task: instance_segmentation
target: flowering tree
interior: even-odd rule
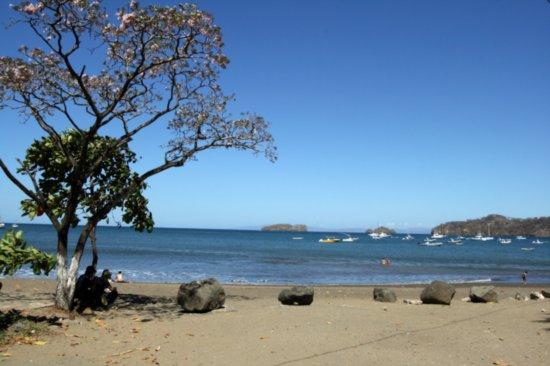
[[[32,2],[24,1],[13,6],[21,24],[28,26],[41,43],[43,48],[21,47],[22,58],[0,57],[0,102],[2,108],[10,107],[19,110],[25,119],[37,124],[44,132],[46,139],[36,146],[52,150],[52,154],[44,153],[42,165],[22,163],[18,173],[28,177],[31,185],[25,185],[0,158],[0,167],[8,178],[28,197],[22,204],[26,213],[38,212],[47,215],[57,232],[57,277],[56,302],[59,307],[68,309],[73,296],[80,259],[91,230],[114,209],[138,203],[134,209],[141,212],[140,220],[147,219],[145,206],[137,200],[147,179],[171,168],[183,166],[201,151],[218,148],[247,150],[263,154],[273,162],[277,157],[267,122],[259,115],[243,114],[235,120],[226,110],[233,97],[223,94],[217,81],[220,71],[228,65],[228,59],[222,52],[223,43],[220,28],[214,24],[211,16],[193,5],[159,6],[142,7],[133,0],[111,17],[101,1],[75,0],[42,0]],[[93,209],[81,212],[104,162],[117,153],[127,157],[128,145],[136,135],[164,125],[172,133],[159,164],[139,173],[128,175],[129,179],[107,195],[95,195]],[[64,172],[56,172],[63,194],[62,201],[51,198],[50,186],[42,184],[54,164],[64,167]],[[70,264],[68,260],[68,233],[80,216],[84,221]],[[130,166],[133,158],[124,161],[123,166]],[[91,58],[102,62],[86,63]],[[54,157],[62,159],[62,165]]]

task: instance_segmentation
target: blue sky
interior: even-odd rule
[[[381,1],[213,1],[198,1],[199,6],[211,12],[223,30],[230,66],[221,79],[225,91],[236,93],[235,111],[254,111],[269,119],[279,150],[279,161],[275,164],[243,152],[209,151],[187,166],[153,178],[148,194],[158,227],[251,228],[278,222],[303,223],[320,229],[367,228],[381,223],[417,231],[448,220],[471,218],[495,212],[517,217],[550,215],[550,47],[550,4],[543,0]],[[0,156],[12,166],[39,132],[31,123],[21,124],[14,113],[1,110]],[[166,131],[159,127],[140,137],[133,146],[143,157],[137,169],[143,169],[161,160]],[[5,222],[24,222],[17,205],[23,196],[2,176],[0,180],[0,215]],[[13,54],[19,45],[32,42],[30,32],[17,26],[4,32],[0,54]],[[7,1],[0,12],[1,22],[8,20]],[[154,1],[166,5],[175,1]]]

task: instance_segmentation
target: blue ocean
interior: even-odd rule
[[[345,237],[338,233],[298,233],[222,230],[156,228],[153,233],[139,233],[130,228],[100,227],[97,230],[99,257],[98,268],[123,272],[128,280],[144,282],[185,282],[206,277],[215,277],[223,283],[256,284],[409,284],[424,283],[437,279],[455,282],[474,282],[519,283],[522,271],[528,271],[530,283],[550,283],[550,238],[542,239],[543,244],[533,244],[534,237],[523,240],[514,239],[510,245],[499,244],[497,240],[485,242],[466,240],[460,246],[449,243],[448,238],[442,239],[444,245],[436,247],[419,246],[427,235],[414,235],[414,240],[404,241],[401,235],[375,241],[365,234],[352,234],[360,239],[354,243],[321,244],[319,239],[328,235]],[[23,230],[28,243],[51,253],[55,252],[56,233],[52,227],[45,225],[20,225],[19,229]],[[81,270],[91,262],[91,249],[88,244],[82,263]],[[380,262],[383,257],[391,258],[391,266],[382,266]],[[17,276],[33,277],[30,270],[24,269]],[[528,251],[520,248],[535,248]],[[303,237],[299,241],[293,237]],[[0,229],[0,234],[7,229]]]

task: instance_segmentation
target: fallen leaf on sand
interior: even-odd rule
[[[7,352],[0,354],[4,357],[10,357],[13,355],[10,353]]]
[[[493,365],[502,366],[510,366],[510,364],[504,360],[500,359],[501,360],[497,360],[493,361]]]
[[[78,342],[73,342],[75,343],[72,343],[69,345],[73,347],[79,345],[81,344]]]
[[[35,345],[42,346],[46,344],[47,343],[46,341],[38,340],[36,342],[35,340],[33,344]]]
[[[262,336],[258,338],[261,340],[265,340],[269,338],[269,337]]]
[[[96,317],[95,322],[99,327],[104,327],[105,325],[105,324],[104,320],[97,318]]]
[[[140,349],[143,351],[148,351],[151,349],[148,347],[144,347]]]
[[[132,328],[132,333],[138,333],[140,332],[140,328],[138,327],[134,327],[136,328]]]
[[[186,335],[192,337],[195,335],[191,333],[187,333]]]

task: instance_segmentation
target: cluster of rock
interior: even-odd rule
[[[289,224],[273,224],[275,225],[271,225],[262,227],[261,231],[276,231],[295,232],[307,232],[308,230],[306,225],[300,224],[295,225]]]
[[[536,300],[541,300],[546,298],[550,298],[550,291],[542,290],[540,291],[535,291],[531,292],[529,296],[519,293],[519,292],[515,294],[514,298],[519,301],[523,301]]]
[[[456,292],[455,288],[451,285],[442,281],[434,281],[424,288],[420,296],[420,300],[412,299],[405,299],[403,303],[416,305],[423,304],[431,304],[450,305],[453,298]],[[498,302],[498,296],[493,286],[473,286],[470,290],[468,301],[479,303]],[[391,289],[383,288],[374,288],[373,293],[373,297],[375,301],[384,302],[396,302],[397,298],[395,294]]]
[[[177,301],[185,312],[204,313],[223,307],[225,300],[225,291],[216,279],[211,278],[205,280],[182,284],[178,290]],[[423,289],[419,299],[404,299],[404,303],[417,305],[424,304],[431,304],[450,305],[456,291],[452,285],[442,281],[434,281]],[[314,288],[305,286],[294,286],[294,287],[282,290],[278,296],[279,302],[284,305],[308,306],[312,304],[314,297]],[[469,296],[462,300],[476,303],[498,303],[498,295],[494,286],[475,286],[470,288]],[[394,303],[398,300],[395,292],[389,288],[377,287],[373,289],[373,300],[380,302]],[[550,298],[550,292],[543,290],[539,292],[531,292],[530,298],[534,300]],[[517,300],[528,301],[528,297],[518,293],[514,296]]]
[[[433,228],[432,233],[438,233],[448,235],[459,235],[468,236],[480,233],[484,235],[503,236],[516,236],[520,235],[527,236],[546,237],[550,236],[550,217],[541,217],[524,219],[508,218],[501,215],[493,214],[479,219],[448,222],[437,226]]]
[[[379,234],[383,234],[392,235],[396,234],[395,230],[382,226],[381,226],[374,229],[369,229],[366,231],[368,235],[369,234],[374,234],[372,233]]]

